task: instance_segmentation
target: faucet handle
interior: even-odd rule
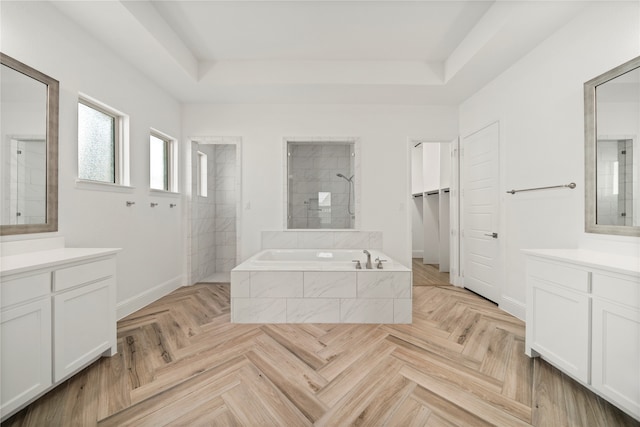
[[[361,260],[353,260],[351,261],[356,263],[356,264],[355,268],[358,269],[362,269],[362,267],[360,261]]]
[[[377,269],[383,269],[382,263],[385,262],[387,262],[388,261],[384,259],[380,259],[378,256],[375,260],[375,261],[377,264]]]

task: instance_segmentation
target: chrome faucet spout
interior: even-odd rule
[[[371,255],[369,251],[368,250],[364,250],[363,253],[365,253],[367,256],[367,260],[365,265],[366,269],[372,269]]]

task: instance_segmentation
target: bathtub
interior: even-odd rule
[[[366,257],[362,250],[342,249],[271,249],[260,252],[231,270],[231,322],[239,323],[411,323],[412,304],[411,271],[379,251],[371,250],[373,269],[365,269]],[[382,270],[376,268],[375,258],[385,259]],[[352,260],[360,260],[363,269],[357,270]]]

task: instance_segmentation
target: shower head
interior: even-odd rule
[[[344,175],[340,173],[336,174],[336,176],[344,179],[350,182],[351,182],[354,176],[353,175],[349,178],[348,178]]]

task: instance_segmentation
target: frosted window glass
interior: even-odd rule
[[[78,144],[79,178],[96,181],[115,183],[115,140],[116,118],[79,102],[78,107]]]
[[[167,149],[167,142],[151,134],[150,139],[150,189],[168,190]]]
[[[207,159],[207,155],[201,152],[198,152],[199,173],[198,176],[198,195],[202,197],[207,197],[208,190],[207,186],[208,172]]]

